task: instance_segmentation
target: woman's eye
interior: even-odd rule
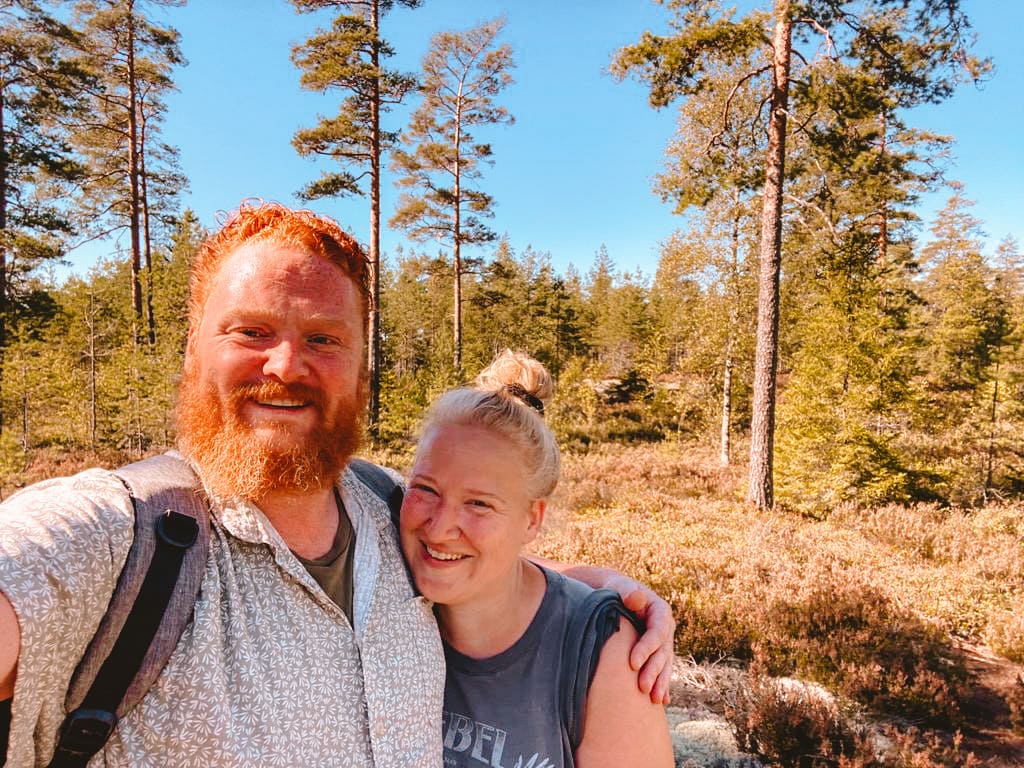
[[[432,495],[438,495],[435,489],[425,484],[419,483],[415,483],[410,486],[410,489],[418,491]]]
[[[468,505],[475,508],[478,511],[486,511],[492,508],[491,504],[485,501],[477,499],[472,499],[468,501]]]

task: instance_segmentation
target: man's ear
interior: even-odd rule
[[[529,521],[524,538],[524,544],[528,543],[534,540],[539,533],[542,525],[546,508],[546,498],[532,500],[529,511]]]

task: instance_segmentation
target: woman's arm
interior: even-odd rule
[[[628,620],[621,619],[619,630],[610,637],[602,650],[594,678],[587,696],[582,741],[575,755],[577,768],[672,768],[674,757],[664,709],[637,688],[634,676],[626,662],[638,635]]]
[[[529,558],[532,562],[580,581],[594,588],[607,588],[618,593],[628,608],[646,623],[646,632],[633,645],[628,656],[628,666],[632,671],[640,670],[634,682],[644,694],[649,694],[652,702],[668,704],[674,649],[675,621],[668,603],[645,585],[612,569],[586,565],[571,565],[553,561],[531,554]]]

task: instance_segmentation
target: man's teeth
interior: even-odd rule
[[[463,559],[468,556],[462,554],[450,553],[435,550],[427,546],[426,549],[428,553],[434,558],[440,560],[451,561]]]
[[[306,404],[302,401],[286,399],[272,399],[268,400],[258,401],[260,405],[279,407],[300,407]]]

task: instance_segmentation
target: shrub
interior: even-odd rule
[[[1016,610],[996,610],[991,613],[985,632],[986,639],[991,648],[1000,655],[1015,663],[1024,664],[1024,616],[1021,612],[1024,608],[1024,604],[1018,603]]]
[[[838,767],[840,758],[853,754],[855,743],[854,736],[841,714],[835,701],[822,689],[793,680],[781,680],[758,676],[738,694],[735,705],[726,712],[740,748],[756,755],[770,765],[792,766],[796,768]]]

